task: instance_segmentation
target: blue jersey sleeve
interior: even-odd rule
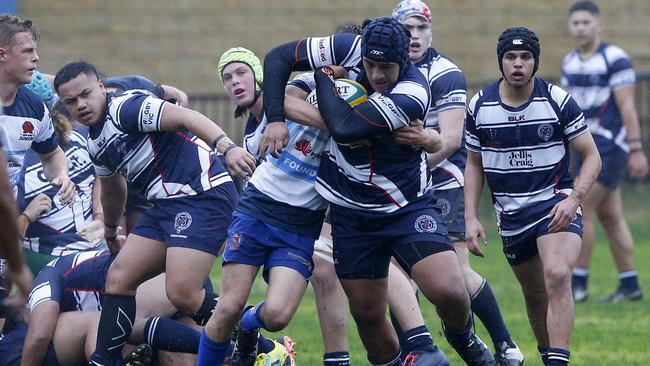
[[[126,131],[149,132],[156,132],[161,131],[160,122],[163,110],[166,102],[160,99],[141,93],[134,93],[118,97],[118,102],[117,113],[120,126]]]
[[[454,70],[451,70],[443,75],[441,75],[432,81],[430,86],[433,106],[435,110],[440,111],[452,108],[465,108],[467,96],[466,93],[466,82],[462,72],[458,69]]]

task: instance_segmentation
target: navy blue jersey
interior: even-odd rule
[[[6,166],[11,185],[16,186],[20,178],[20,172],[26,153],[30,148],[40,154],[46,154],[55,150],[59,144],[54,130],[49,111],[39,97],[25,86],[19,86],[14,103],[9,106],[3,106],[3,112],[0,116],[0,129],[3,139],[2,143],[6,156]]]
[[[294,59],[289,63],[294,70],[307,70],[333,64],[345,67],[349,70],[349,78],[360,82],[368,91],[368,101],[358,104],[353,108],[369,108],[385,129],[385,133],[371,138],[372,146],[361,144],[345,144],[332,142],[322,158],[315,189],[327,200],[338,205],[354,209],[384,212],[392,212],[423,196],[430,187],[430,177],[426,161],[426,154],[423,149],[414,150],[409,146],[397,144],[392,137],[392,131],[408,125],[415,119],[425,120],[431,101],[428,81],[411,62],[402,70],[400,78],[391,88],[381,93],[372,90],[361,67],[361,38],[346,33],[327,37],[312,37],[297,42],[293,54]],[[264,100],[267,119],[275,121],[283,107],[276,105],[277,99],[269,96],[276,90],[277,74]],[[278,74],[283,74],[288,70],[281,70]]]
[[[88,143],[88,149],[98,177],[108,177],[118,174],[125,176],[130,188],[150,200],[163,199],[192,196],[233,180],[212,150],[206,143],[188,132],[168,132],[160,130],[160,118],[167,102],[140,92],[130,92],[122,94],[108,94],[105,119],[91,128]]]
[[[103,300],[107,272],[116,255],[112,255],[107,251],[86,251],[61,257],[47,264],[34,279],[32,289],[29,295],[29,304],[31,311],[44,301],[52,300],[60,304],[60,312],[73,311],[96,311],[101,310],[101,304]]]
[[[508,236],[519,234],[547,217],[554,203],[553,199],[560,194],[568,196],[572,192],[573,180],[568,170],[570,160],[567,145],[570,140],[588,131],[582,112],[576,103],[566,91],[539,78],[534,78],[534,88],[528,102],[515,108],[503,104],[500,97],[498,81],[480,91],[470,101],[466,118],[466,146],[468,150],[481,154],[483,168],[492,196],[501,235]]]
[[[577,49],[565,56],[562,65],[562,73],[561,84],[573,97],[584,112],[587,123],[597,145],[601,155],[606,155],[614,149],[619,149],[629,153],[629,148],[626,138],[626,132],[620,112],[616,103],[613,90],[635,84],[636,76],[630,57],[621,48],[602,42],[596,52],[584,60]]]
[[[425,121],[425,127],[440,130],[438,122],[438,113],[445,110],[457,108],[465,109],[467,99],[466,90],[466,82],[462,72],[449,58],[430,47],[423,58],[415,64],[429,82],[432,102]],[[467,154],[463,143],[459,148],[447,158],[432,169],[432,185],[434,190],[451,189],[464,186],[464,172]],[[459,123],[464,123],[463,119]]]

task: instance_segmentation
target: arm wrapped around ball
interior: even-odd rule
[[[315,72],[316,91],[318,100],[318,107],[321,114],[333,139],[339,143],[351,143],[375,136],[389,133],[390,129],[378,111],[369,102],[361,103],[353,108],[349,106],[347,102],[340,98],[336,90],[335,84],[331,77],[321,69]]]

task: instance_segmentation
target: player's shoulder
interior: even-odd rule
[[[472,96],[468,105],[469,112],[474,114],[480,107],[486,103],[499,103],[499,95],[498,88],[500,80],[498,80],[482,88]]]
[[[630,56],[621,47],[611,44],[603,42],[599,48],[599,52],[603,54],[609,64],[611,64],[620,59],[625,59],[629,60]]]
[[[18,89],[17,92],[13,110],[15,114],[21,114],[20,117],[27,117],[42,120],[46,112],[46,107],[38,95],[22,84]]]

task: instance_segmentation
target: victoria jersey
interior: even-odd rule
[[[34,223],[30,224],[23,239],[23,246],[33,251],[58,256],[90,248],[95,246],[76,233],[79,229],[92,221],[92,192],[95,176],[93,165],[87,150],[86,139],[83,135],[76,131],[70,131],[67,136],[69,140],[61,145],[69,164],[69,177],[76,186],[75,197],[72,206],[61,204],[56,196],[58,188],[52,186],[45,177],[42,165],[36,153],[32,151],[28,151],[25,157],[22,175],[18,185],[18,206],[22,212],[40,193],[46,194],[52,201],[52,210],[41,216]]]
[[[466,121],[466,146],[468,150],[481,154],[483,169],[491,191],[498,224],[501,235],[510,236],[520,233],[544,219],[557,201],[552,199],[559,194],[568,196],[572,192],[573,180],[568,170],[569,160],[568,141],[588,131],[581,109],[567,92],[538,78],[534,78],[534,89],[528,102],[517,108],[510,107],[502,103],[498,90],[499,82],[490,85],[475,95],[468,106]]]
[[[458,67],[444,55],[430,47],[422,59],[415,64],[427,79],[430,86],[432,101],[425,122],[425,127],[440,130],[438,122],[438,113],[445,110],[456,108],[466,108],[466,82],[462,72]],[[432,185],[434,190],[442,190],[461,187],[465,184],[463,174],[466,162],[467,152],[463,143],[461,147],[432,169]],[[464,123],[464,119],[457,122]]]
[[[373,92],[364,73],[360,71],[361,54],[359,37],[330,36],[321,38],[307,38],[307,59],[313,68],[334,64],[350,68],[350,78],[355,79],[368,88],[368,101],[383,119],[388,133],[371,139],[371,146],[364,144],[340,144],[332,141],[329,152],[323,157],[317,178],[316,189],[323,197],[332,203],[354,209],[382,212],[392,212],[423,196],[426,190],[430,188],[429,174],[426,162],[426,154],[423,149],[414,150],[409,146],[397,144],[392,137],[392,131],[408,125],[415,119],[424,120],[430,105],[429,85],[425,77],[410,62],[397,82],[389,89],[381,93]]]
[[[204,142],[188,132],[171,132],[161,131],[160,120],[166,102],[139,92],[128,92],[123,94],[108,94],[105,119],[90,129],[88,149],[99,177],[108,177],[118,174],[125,176],[131,189],[151,200],[192,196],[232,180],[210,147]]]
[[[314,185],[323,152],[329,141],[329,133],[325,130],[309,127],[287,120],[286,124],[289,131],[289,141],[282,154],[277,159],[267,153],[266,160],[257,167],[239,204],[237,210],[278,227],[312,237],[318,237],[327,203],[315,190]],[[267,122],[265,115],[252,133],[247,133],[248,141],[244,144],[251,154],[256,155]],[[313,78],[307,75],[299,75],[297,83],[314,85]]]
[[[60,312],[75,311],[100,311],[103,299],[107,272],[115,256],[106,251],[87,251],[61,257],[47,264],[39,273],[34,280],[32,289],[29,295],[29,304],[31,311],[43,302],[51,300],[59,303]]]
[[[52,152],[58,147],[58,143],[49,112],[44,103],[31,91],[25,86],[19,86],[13,105],[3,107],[3,111],[0,115],[0,128],[4,139],[2,143],[6,156],[6,166],[11,185],[15,187],[18,183],[25,154],[30,148],[40,154],[46,154]]]
[[[584,60],[577,49],[565,56],[562,65],[562,74],[561,83],[573,97],[584,112],[586,120],[601,155],[606,154],[614,149],[620,149],[629,153],[629,147],[626,140],[626,131],[614,97],[613,91],[619,88],[634,85],[636,77],[630,57],[619,47],[605,43],[601,43],[596,52]]]

